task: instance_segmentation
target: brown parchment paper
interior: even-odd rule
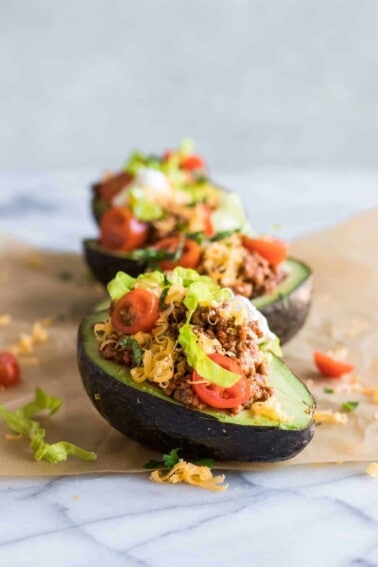
[[[26,439],[10,440],[6,438],[7,426],[0,422],[0,476],[24,476],[59,475],[104,472],[139,472],[144,463],[155,455],[149,450],[127,439],[112,429],[94,410],[82,387],[76,364],[76,335],[78,323],[91,307],[104,296],[104,291],[90,280],[81,258],[77,255],[33,250],[26,245],[0,234],[0,315],[8,313],[12,316],[12,324],[0,328],[0,351],[19,338],[20,331],[29,333],[34,320],[53,317],[55,322],[49,329],[50,340],[45,344],[35,345],[33,354],[20,358],[23,380],[19,387],[0,391],[0,402],[14,409],[30,400],[37,385],[49,392],[64,399],[64,405],[56,416],[44,421],[48,441],[68,440],[98,454],[97,462],[89,463],[74,459],[55,465],[34,461]],[[355,362],[363,383],[372,386],[378,383],[378,209],[359,215],[333,228],[303,238],[292,244],[292,255],[303,259],[311,265],[315,274],[315,295],[310,317],[304,329],[284,349],[286,362],[300,378],[308,383],[316,398],[319,409],[339,410],[342,401],[357,400],[361,403],[345,425],[322,425],[317,427],[313,442],[297,457],[285,464],[378,460],[378,422],[374,417],[378,410],[372,399],[357,393],[344,392],[330,395],[323,393],[323,388],[331,382],[320,380],[313,367],[312,354],[315,349],[326,350],[340,342],[348,346],[348,359]],[[226,462],[221,468],[252,470],[265,465]],[[37,357],[40,363],[32,366],[30,357]]]

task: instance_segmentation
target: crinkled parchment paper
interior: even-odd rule
[[[34,321],[51,317],[55,320],[48,330],[50,337],[47,343],[35,345],[33,354],[20,357],[23,380],[21,386],[0,392],[0,402],[14,409],[30,400],[37,384],[49,393],[64,398],[64,406],[57,415],[43,422],[47,430],[47,441],[68,440],[98,454],[97,462],[89,463],[74,459],[55,465],[34,461],[26,439],[10,440],[6,438],[7,426],[0,422],[0,475],[21,476],[58,475],[102,472],[134,472],[143,470],[142,465],[154,455],[151,451],[131,441],[112,429],[95,411],[84,391],[76,365],[76,334],[79,321],[104,294],[99,286],[90,281],[80,256],[32,250],[26,245],[0,234],[0,316],[7,313],[12,316],[11,325],[0,327],[0,351],[16,340],[22,332],[29,332]],[[317,427],[313,442],[297,457],[286,464],[378,460],[378,421],[374,417],[378,409],[372,398],[352,391],[323,394],[324,386],[339,386],[339,382],[321,380],[313,369],[312,356],[314,349],[325,350],[343,343],[348,349],[348,359],[356,363],[360,381],[367,386],[378,385],[378,209],[356,217],[328,230],[302,238],[292,245],[292,255],[301,258],[311,265],[315,274],[315,295],[310,317],[304,329],[284,350],[287,363],[301,379],[309,383],[320,409],[340,410],[342,401],[355,400],[361,402],[356,411],[350,414],[346,425],[322,425]],[[221,467],[251,470],[260,465],[232,463]]]

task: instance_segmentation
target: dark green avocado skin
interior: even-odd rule
[[[261,307],[260,310],[267,319],[270,329],[280,338],[281,344],[287,343],[290,339],[294,337],[303,326],[308,316],[311,307],[313,286],[313,277],[311,274],[303,283],[290,293],[283,298],[275,301],[264,307]]]
[[[87,264],[95,277],[105,286],[114,278],[118,271],[123,271],[134,277],[146,271],[147,267],[147,263],[144,261],[140,261],[109,253],[99,247],[95,248],[89,244],[94,240],[88,239],[83,241],[84,255]]]
[[[93,190],[91,202],[91,207],[93,215],[93,216],[97,224],[99,225],[102,217],[105,212],[110,208],[110,203],[103,199]]]
[[[78,364],[84,386],[94,406],[110,425],[126,436],[161,453],[165,453],[175,448],[181,448],[183,456],[191,459],[212,458],[218,461],[245,461],[274,462],[290,459],[302,450],[312,439],[314,432],[313,423],[303,430],[286,430],[275,427],[267,427],[245,426],[221,422],[211,416],[159,398],[151,394],[129,386],[112,377],[92,362],[84,350],[81,334],[83,330],[79,330],[78,343]]]

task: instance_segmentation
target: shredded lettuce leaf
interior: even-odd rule
[[[278,336],[275,336],[275,338],[269,341],[263,343],[259,345],[260,350],[265,351],[271,352],[272,353],[279,358],[282,358],[283,355],[282,350],[280,344],[280,340]]]
[[[132,205],[132,209],[133,213],[139,220],[147,222],[159,219],[163,216],[163,211],[161,207],[157,204],[150,201],[144,198],[142,199],[135,200]]]
[[[240,375],[231,372],[223,368],[210,359],[197,344],[197,338],[195,334],[192,330],[188,321],[181,327],[179,334],[178,341],[183,348],[189,364],[193,367],[202,378],[221,387],[227,388],[232,386],[240,379]]]
[[[95,453],[87,451],[69,442],[63,441],[51,444],[44,442],[46,432],[36,420],[32,419],[35,415],[45,410],[49,410],[49,417],[58,411],[62,403],[61,399],[50,396],[40,388],[36,388],[34,400],[14,412],[8,409],[0,403],[0,416],[4,419],[8,426],[13,432],[29,437],[31,442],[30,446],[34,453],[34,457],[36,461],[44,460],[50,463],[55,463],[67,460],[68,456],[72,455],[83,460],[90,461],[94,461],[97,457]]]
[[[246,218],[242,201],[239,194],[233,192],[225,193],[223,195],[223,199],[219,208],[213,212],[212,220],[215,232],[222,232],[234,230],[238,230],[245,232],[249,229],[248,222]]]
[[[113,279],[108,283],[107,288],[108,292],[110,296],[113,301],[117,301],[132,289],[135,283],[136,279],[130,276],[124,272],[119,271]]]
[[[189,285],[187,294],[184,300],[184,304],[188,309],[188,316],[186,321],[179,331],[178,343],[182,346],[185,354],[189,363],[197,372],[201,377],[210,382],[226,388],[233,386],[241,377],[237,374],[229,371],[223,368],[211,360],[197,344],[197,338],[190,326],[190,321],[193,313],[199,305],[208,305],[214,302],[221,302],[232,297],[232,291],[226,288],[220,288],[205,276],[200,276],[195,272],[198,278]]]

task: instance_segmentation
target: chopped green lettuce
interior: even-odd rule
[[[108,283],[107,288],[108,292],[110,296],[113,301],[117,301],[132,289],[135,283],[136,279],[130,276],[124,272],[119,271],[113,279]]]
[[[133,213],[139,220],[143,221],[148,222],[159,219],[164,215],[163,211],[161,207],[156,203],[154,203],[144,198],[133,201],[132,208]]]
[[[58,411],[62,403],[61,399],[50,396],[40,388],[36,388],[34,400],[14,412],[8,409],[0,403],[0,416],[4,419],[8,426],[13,432],[29,437],[31,442],[30,446],[34,453],[34,457],[36,461],[44,460],[50,463],[55,463],[67,460],[68,456],[72,455],[83,460],[92,461],[97,458],[96,454],[85,450],[69,442],[63,441],[51,444],[45,442],[46,431],[41,426],[38,421],[32,419],[35,415],[45,410],[49,410],[49,417]]]
[[[228,388],[232,386],[240,379],[240,375],[229,371],[223,368],[210,359],[197,344],[197,338],[187,321],[181,328],[179,333],[178,342],[183,348],[189,364],[193,367],[202,378],[221,387]]]
[[[215,232],[222,232],[234,230],[240,230],[244,232],[248,230],[248,225],[240,195],[234,192],[225,193],[225,192],[220,206],[217,210],[213,212],[212,220]]]
[[[270,352],[272,353],[279,358],[282,358],[283,355],[282,350],[280,344],[280,340],[278,336],[275,336],[272,340],[262,343],[259,346],[260,350]]]

